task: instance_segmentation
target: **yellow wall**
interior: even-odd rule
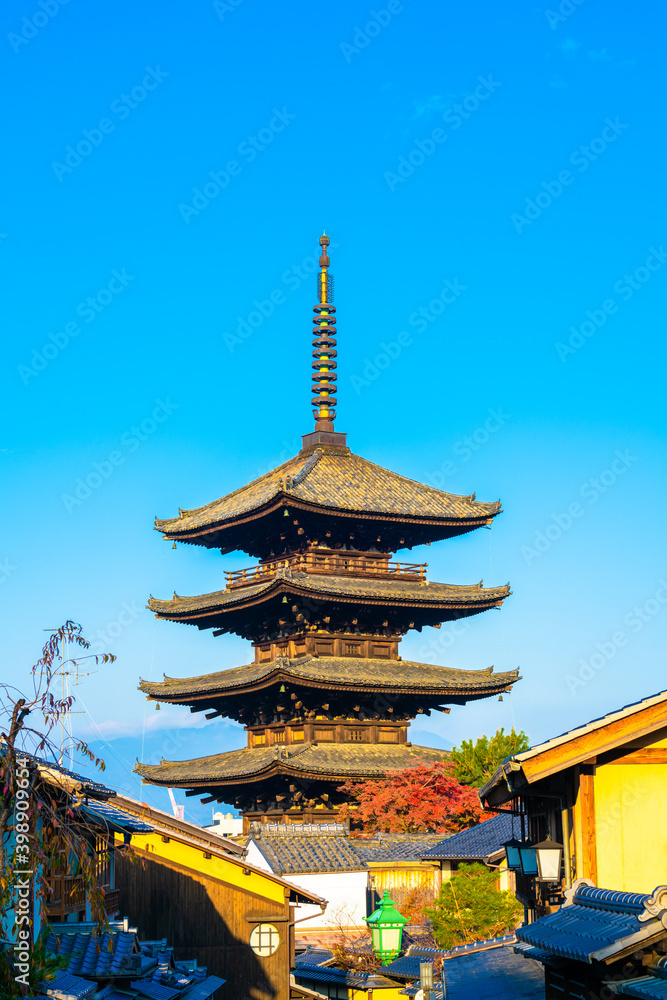
[[[282,907],[285,899],[284,886],[272,880],[261,873],[247,869],[242,859],[238,862],[214,856],[206,860],[203,855],[205,848],[188,845],[171,838],[167,844],[163,842],[159,834],[138,834],[133,837],[132,846],[138,850],[144,850],[154,857],[164,859],[205,874],[232,885],[237,885],[243,890],[276,902]],[[244,875],[244,869],[250,871],[249,875]]]
[[[667,883],[667,764],[607,764],[597,768],[594,780],[598,885],[605,888],[636,892],[650,892],[658,885]],[[666,740],[652,746],[666,746]]]
[[[411,892],[423,890],[433,899],[439,890],[440,874],[438,866],[431,864],[401,866],[400,862],[395,862],[390,867],[380,863],[369,865],[371,875],[375,875],[375,887],[377,894],[381,896],[386,889],[390,895],[400,911],[402,905],[406,902]]]
[[[406,988],[402,985],[398,985],[394,988],[375,988],[373,991],[373,1000],[404,1000],[400,993],[400,990]],[[350,1000],[368,1000],[369,993],[365,990],[351,989],[349,995]]]

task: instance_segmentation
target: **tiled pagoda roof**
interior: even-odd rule
[[[175,594],[171,600],[161,600],[149,597],[148,607],[156,613],[156,617],[197,624],[204,628],[209,626],[203,619],[218,619],[229,610],[263,603],[272,597],[286,594],[301,595],[338,604],[363,602],[384,607],[416,607],[436,609],[446,612],[455,612],[454,617],[472,615],[498,605],[510,594],[509,584],[493,588],[484,588],[482,583],[471,585],[456,585],[425,582],[415,583],[392,579],[381,580],[355,577],[317,576],[306,573],[285,574],[280,571],[270,580],[243,587],[188,597]]]
[[[162,682],[141,681],[140,689],[151,698],[178,704],[191,699],[198,700],[207,695],[233,694],[239,689],[263,689],[286,679],[319,689],[384,690],[433,694],[439,696],[485,697],[506,690],[518,680],[518,670],[495,674],[492,667],[485,670],[464,670],[410,661],[347,657],[312,656],[308,654],[293,659],[283,658],[267,663],[255,663],[209,674],[180,679],[165,676]]]
[[[190,540],[209,531],[220,529],[239,520],[248,520],[284,503],[328,512],[361,513],[397,521],[470,522],[470,529],[487,523],[501,511],[501,501],[486,503],[477,501],[474,496],[461,496],[444,492],[399,475],[354,454],[346,447],[323,446],[306,450],[250,483],[200,508],[181,510],[178,517],[155,520],[155,527],[169,538]]]
[[[420,764],[442,761],[444,755],[442,750],[401,744],[394,745],[315,743],[306,743],[301,745],[246,748],[182,762],[163,761],[156,765],[136,763],[135,770],[149,783],[175,787],[204,788],[246,781],[254,782],[275,775],[313,776],[328,780],[347,780],[380,777],[390,770],[398,770]]]

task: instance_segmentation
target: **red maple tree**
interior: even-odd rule
[[[393,833],[454,833],[489,819],[489,813],[482,812],[476,790],[462,784],[453,776],[454,765],[447,761],[427,765],[423,764],[401,770],[391,771],[383,778],[356,783],[348,781],[338,789],[352,800],[341,807],[340,818],[350,820],[355,825],[361,825],[365,834],[377,831]]]

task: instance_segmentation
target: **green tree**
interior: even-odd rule
[[[496,888],[497,873],[480,863],[463,864],[444,882],[432,908],[427,906],[424,911],[432,923],[433,935],[439,947],[449,949],[457,945],[495,937],[509,932],[516,926],[522,913],[522,908],[512,893]]]
[[[461,784],[478,788],[485,784],[493,775],[502,761],[508,757],[528,749],[530,740],[524,731],[517,733],[514,728],[506,736],[504,728],[500,728],[490,740],[485,734],[473,744],[472,740],[463,740],[460,747],[453,747],[449,757],[454,766],[454,775]]]

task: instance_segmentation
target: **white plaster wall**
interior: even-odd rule
[[[296,919],[313,915],[299,924],[299,929],[330,929],[334,928],[355,929],[365,929],[366,925],[362,918],[366,916],[366,901],[367,871],[353,872],[317,873],[282,876],[287,881],[327,900],[328,904],[324,914],[320,914],[319,907],[301,905],[297,907]]]
[[[367,870],[355,872],[312,873],[293,875],[280,875],[284,880],[307,891],[322,897],[329,902],[323,915],[318,906],[301,904],[296,908],[295,919],[303,921],[297,925],[299,929],[317,930],[341,927],[365,929],[366,925],[362,918],[366,916],[366,902]],[[266,860],[255,843],[251,840],[248,845],[247,858],[248,863],[264,870],[271,870]]]

